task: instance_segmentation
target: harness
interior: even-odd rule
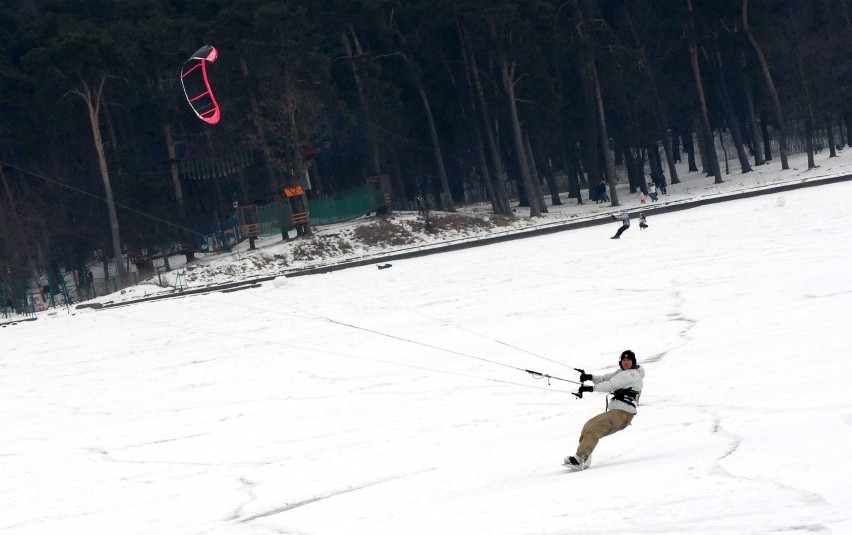
[[[631,388],[625,388],[623,389],[619,389],[612,392],[611,397],[607,395],[607,409],[611,399],[623,402],[631,406],[636,409],[641,390],[638,391]]]

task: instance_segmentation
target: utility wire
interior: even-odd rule
[[[6,162],[0,162],[0,164],[24,174],[30,175],[41,179],[47,182],[70,190],[100,201],[107,202],[105,198],[67,184],[58,181]],[[147,218],[164,224],[199,236],[204,236],[194,230],[182,226],[178,224],[141,211],[114,201],[114,205],[128,211]]]

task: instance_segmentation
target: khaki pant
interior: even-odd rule
[[[576,455],[586,458],[592,453],[601,438],[622,430],[626,428],[631,422],[635,415],[621,410],[611,410],[596,416],[587,421],[582,430]]]

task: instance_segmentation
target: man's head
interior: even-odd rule
[[[621,353],[619,364],[621,369],[624,370],[636,368],[637,366],[636,358],[634,352],[630,350],[626,350]]]

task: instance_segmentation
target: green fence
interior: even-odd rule
[[[381,191],[376,189],[365,186],[350,193],[330,198],[308,200],[311,225],[325,225],[350,220],[376,210],[383,205]],[[272,235],[291,230],[289,204],[284,201],[257,206],[257,213],[262,235]]]
[[[313,200],[309,202],[310,217],[312,224],[317,225],[331,224],[356,218],[374,210],[382,204],[381,192],[373,188],[363,187],[347,195],[331,198]]]
[[[14,314],[32,314],[40,310],[67,306],[118,291],[124,287],[137,285],[143,280],[149,280],[153,274],[155,283],[163,284],[161,268],[155,267],[154,272],[143,274],[131,271],[127,276],[127,284],[122,284],[117,276],[87,278],[84,273],[74,274],[70,272],[50,277],[43,283],[29,281],[11,287],[0,285],[0,317],[9,317]],[[312,225],[325,225],[353,219],[377,210],[385,205],[380,188],[364,186],[347,194],[330,198],[309,200],[310,221]],[[291,230],[289,204],[284,201],[265,204],[256,208],[262,235],[272,235]]]

